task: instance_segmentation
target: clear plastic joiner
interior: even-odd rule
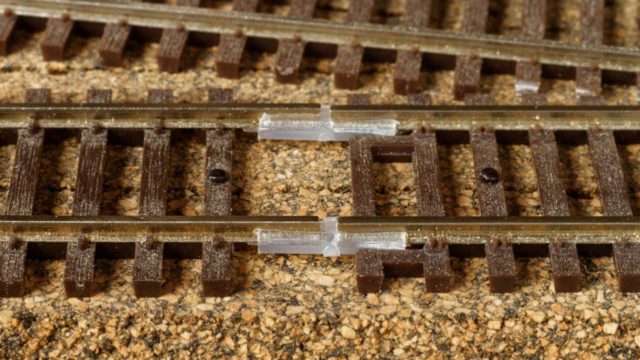
[[[380,249],[406,249],[406,232],[344,233],[339,232],[337,218],[327,217],[320,224],[319,232],[306,232],[271,230],[256,230],[258,253],[265,254],[321,254],[327,257],[356,254],[358,250],[367,248]]]

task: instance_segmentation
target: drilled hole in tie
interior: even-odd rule
[[[498,172],[495,168],[488,167],[481,169],[480,176],[480,180],[484,183],[492,184],[496,183],[500,181],[500,176]]]
[[[223,183],[227,181],[228,179],[228,175],[227,173],[224,169],[216,168],[214,169],[213,169],[209,172],[209,176],[210,180],[216,183]]]

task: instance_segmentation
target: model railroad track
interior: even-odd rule
[[[95,258],[134,258],[133,285],[136,296],[159,296],[163,290],[163,258],[202,258],[202,285],[205,296],[224,296],[233,292],[229,268],[235,242],[258,246],[259,253],[310,253],[330,256],[355,254],[358,289],[364,293],[381,291],[384,276],[423,276],[428,291],[445,292],[451,288],[453,279],[450,257],[486,256],[491,291],[503,292],[516,290],[516,257],[549,256],[556,291],[579,291],[581,287],[580,256],[614,256],[621,291],[640,291],[640,221],[634,216],[617,144],[640,143],[639,107],[461,106],[419,107],[358,105],[326,107],[315,105],[251,105],[231,103],[231,91],[212,88],[208,104],[183,105],[171,104],[171,90],[150,90],[148,104],[111,105],[111,90],[92,90],[85,104],[52,104],[49,90],[29,90],[25,104],[0,105],[0,136],[4,142],[15,143],[16,151],[4,215],[0,217],[0,296],[9,297],[22,296],[26,259],[65,259],[64,286],[68,296],[84,297],[92,295]],[[354,216],[322,219],[314,217],[272,216],[236,216],[232,213],[231,176],[234,138],[242,132],[255,132],[262,138],[310,139],[310,133],[336,132],[332,140],[349,140]],[[59,131],[76,131],[81,140],[71,216],[32,216],[45,135],[52,136]],[[201,170],[205,187],[204,216],[166,216],[168,174],[172,137],[184,129],[198,133],[206,145],[206,166]],[[99,214],[108,145],[115,141],[141,143],[143,150],[142,172],[138,216],[107,216]],[[472,150],[480,217],[445,217],[437,144],[469,143]],[[533,154],[543,217],[508,217],[498,146],[504,143],[528,144]],[[604,209],[605,217],[572,216],[560,172],[557,143],[574,143],[587,142]],[[418,217],[377,217],[374,199],[373,162],[411,162],[416,181]]]
[[[99,53],[105,66],[118,66],[122,64],[127,42],[132,39],[159,42],[157,53],[158,66],[162,71],[179,72],[185,47],[188,43],[199,46],[218,46],[216,66],[219,77],[238,78],[242,56],[246,50],[275,53],[273,68],[278,82],[291,83],[299,81],[299,71],[303,57],[335,58],[333,69],[336,88],[356,89],[362,62],[394,62],[394,90],[401,95],[421,92],[421,70],[455,69],[454,94],[461,101],[467,94],[480,92],[481,73],[498,73],[515,74],[517,93],[538,92],[542,78],[575,78],[580,101],[588,101],[599,94],[602,83],[635,84],[640,65],[640,49],[603,46],[605,1],[601,0],[585,0],[581,1],[580,44],[569,44],[544,38],[546,28],[553,25],[545,17],[547,0],[527,0],[523,1],[521,35],[514,37],[486,34],[490,0],[464,0],[463,5],[463,24],[459,32],[430,28],[430,19],[434,0],[406,0],[407,14],[401,25],[370,24],[375,7],[374,0],[350,0],[345,23],[314,18],[316,1],[292,0],[287,17],[257,12],[260,0],[233,0],[233,12],[194,7],[205,5],[205,1],[179,0],[177,6],[128,1],[30,0],[0,0],[5,12],[0,21],[0,53],[7,53],[11,35],[16,26],[44,32],[41,43],[44,60],[63,60],[70,36],[101,36]]]

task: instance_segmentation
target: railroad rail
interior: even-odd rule
[[[136,296],[160,296],[163,291],[163,258],[199,258],[203,260],[202,281],[205,296],[225,296],[234,292],[229,268],[234,243],[256,245],[259,253],[355,255],[358,287],[362,293],[381,291],[384,276],[424,276],[426,291],[447,292],[454,281],[449,257],[486,256],[490,291],[503,292],[516,290],[516,256],[550,256],[555,291],[579,291],[581,287],[580,256],[614,256],[621,291],[640,291],[640,220],[634,214],[617,145],[640,142],[639,107],[570,106],[546,107],[539,96],[529,98],[537,106],[485,106],[413,107],[357,105],[330,108],[313,105],[234,104],[229,90],[211,89],[210,104],[188,105],[172,104],[172,90],[150,90],[148,104],[111,105],[111,90],[90,90],[86,104],[51,104],[50,90],[38,89],[28,91],[25,104],[0,104],[0,137],[4,143],[14,143],[16,150],[4,214],[0,218],[0,296],[8,297],[22,296],[26,258],[65,259],[64,283],[67,296],[91,296],[95,257],[134,258],[133,283]],[[353,214],[345,217],[235,216],[232,211],[231,180],[233,141],[240,132],[257,132],[258,138],[349,141],[352,180]],[[81,140],[71,216],[32,215],[45,136],[74,129]],[[201,172],[205,189],[204,216],[167,216],[167,185],[172,133],[178,128],[199,132],[206,147],[206,164]],[[134,143],[144,149],[138,216],[101,216],[106,149],[113,140]],[[447,217],[445,213],[437,146],[462,143],[471,145],[479,217]],[[510,216],[505,199],[503,177],[498,148],[502,143],[529,145],[536,173],[543,217]],[[578,216],[571,212],[559,165],[558,143],[587,143],[605,214],[601,217]],[[418,217],[377,217],[374,198],[373,162],[412,162],[416,186]],[[332,123],[343,124],[328,129],[351,129],[327,137],[310,135],[324,134]],[[380,136],[380,120],[386,124]]]
[[[394,90],[400,94],[413,94],[422,91],[420,76],[422,69],[450,69],[455,71],[454,94],[459,101],[469,94],[479,93],[481,74],[486,72],[515,74],[517,93],[538,92],[542,77],[575,78],[578,98],[598,96],[602,82],[635,84],[640,65],[640,49],[628,47],[606,46],[602,43],[604,27],[605,0],[583,0],[581,7],[580,44],[572,44],[546,39],[545,0],[524,0],[521,35],[514,37],[486,34],[490,0],[464,0],[463,12],[464,21],[460,31],[429,28],[433,4],[431,0],[406,0],[406,16],[400,25],[370,23],[375,7],[374,0],[351,0],[345,23],[314,18],[315,1],[293,0],[287,17],[258,12],[259,0],[233,0],[233,11],[193,7],[205,5],[204,1],[182,0],[177,3],[183,6],[120,1],[40,0],[0,0],[5,11],[0,20],[0,53],[6,54],[13,30],[17,25],[44,32],[41,43],[44,60],[62,60],[71,35],[101,36],[100,55],[105,66],[118,66],[122,63],[127,42],[133,37],[146,41],[159,42],[157,57],[159,69],[170,72],[179,72],[185,46],[189,43],[202,46],[217,46],[216,68],[220,77],[239,78],[242,55],[247,50],[275,53],[274,67],[277,82],[297,83],[303,56],[335,58],[333,70],[336,88],[357,89],[362,61],[394,63]]]

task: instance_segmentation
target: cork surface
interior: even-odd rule
[[[221,356],[291,358],[374,358],[387,357],[480,358],[497,357],[636,358],[640,356],[640,295],[618,293],[612,258],[581,259],[582,291],[571,295],[554,293],[549,259],[517,259],[517,291],[509,294],[490,294],[486,259],[452,259],[453,288],[450,294],[425,294],[424,279],[385,279],[382,293],[364,296],[357,292],[353,257],[257,255],[254,248],[232,255],[232,276],[235,295],[220,299],[202,297],[200,260],[164,260],[165,294],[156,299],[135,299],[132,284],[133,260],[96,260],[96,293],[88,299],[65,299],[63,283],[64,261],[28,261],[25,298],[0,300],[0,357],[207,358]],[[332,60],[304,59],[301,69],[301,85],[278,85],[272,67],[274,54],[249,53],[242,62],[239,82],[216,77],[216,49],[186,48],[184,71],[177,74],[159,73],[155,57],[158,44],[129,44],[123,68],[103,68],[98,55],[99,39],[71,37],[66,62],[42,62],[38,44],[43,34],[19,33],[9,56],[0,59],[0,101],[22,102],[27,88],[51,87],[55,102],[82,102],[89,88],[112,88],[115,102],[145,101],[148,88],[173,88],[176,102],[205,102],[208,87],[232,87],[239,102],[314,102],[344,104],[349,91],[333,89]],[[316,215],[321,217],[352,214],[349,150],[346,143],[257,142],[252,136],[240,136],[233,150],[233,213],[239,215]],[[40,214],[70,215],[80,143],[78,137],[63,134],[58,140],[45,142],[34,212]],[[204,215],[205,145],[189,134],[178,137],[169,166],[167,214]],[[109,145],[101,214],[137,215],[138,211],[142,157],[142,146]],[[470,145],[438,146],[446,214],[450,216],[478,216],[478,205]],[[523,145],[501,145],[499,151],[509,215],[542,216],[530,148]],[[602,216],[603,210],[587,145],[559,146],[562,177],[568,189],[571,214]],[[410,164],[375,164],[376,212],[381,215],[416,215],[416,196]],[[363,63],[357,92],[370,93],[374,104],[406,103],[405,97],[393,95],[392,65]],[[605,33],[605,43],[630,46],[636,43],[635,2],[614,0],[616,15]],[[640,210],[640,145],[620,146],[619,151],[629,183],[634,214]],[[453,71],[423,72],[423,85],[435,104],[453,104]],[[557,26],[551,36],[564,41],[575,41],[578,1],[557,1]],[[481,86],[498,104],[516,104],[513,75],[482,76]],[[517,10],[523,1],[492,1],[491,15],[502,6],[509,15],[494,25],[496,16],[490,16],[489,33],[515,34],[518,25]],[[575,104],[575,82],[543,79],[542,89],[552,104]],[[15,145],[0,146],[0,211],[4,211]],[[636,86],[603,86],[606,104],[636,104]],[[459,1],[447,5],[439,27],[459,29]],[[343,0],[325,3],[320,16],[345,16]],[[387,22],[399,21],[402,6],[393,1],[387,8]],[[286,15],[286,6],[274,6],[273,11]]]

